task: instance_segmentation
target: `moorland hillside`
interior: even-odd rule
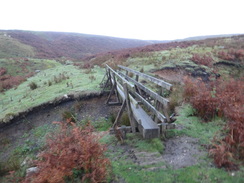
[[[39,32],[31,31],[9,30],[0,30],[0,58],[13,57],[24,57],[47,58],[59,58],[64,57],[70,59],[80,59],[86,56],[98,53],[111,51],[112,50],[144,46],[146,45],[156,43],[153,41],[147,41],[132,39],[117,38],[113,37],[93,35],[84,34],[76,33],[52,32]]]
[[[73,56],[81,52],[74,49],[75,41],[72,43],[60,35],[26,32],[26,37],[17,40],[17,34],[1,34],[0,38],[8,42],[0,42],[0,93],[0,182],[78,182],[85,179],[92,182],[125,182],[129,183],[140,182],[228,182],[244,182],[244,161],[244,97],[244,35],[189,41],[177,41],[134,48],[128,48],[91,55],[90,46],[85,46],[89,53],[79,60],[73,60],[59,53],[68,53]],[[167,129],[160,138],[148,140],[142,139],[141,135],[128,133],[124,141],[116,135],[109,135],[108,131],[112,126],[121,106],[105,106],[106,95],[100,98],[101,88],[100,87],[106,72],[105,63],[115,69],[122,65],[167,81],[173,85],[172,91],[162,91],[161,95],[170,101],[167,109],[175,115],[175,129]],[[140,77],[137,81],[157,93],[158,88]],[[121,118],[120,124],[129,126],[130,122],[125,110]],[[40,168],[37,174],[28,175],[29,168]],[[135,74],[128,73],[129,77],[137,79]],[[65,40],[66,47],[62,47],[61,40]],[[104,136],[98,142],[99,136]],[[104,146],[99,143],[106,144],[108,149]],[[101,166],[97,166],[98,161]]]

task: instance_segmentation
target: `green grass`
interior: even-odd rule
[[[163,153],[164,147],[163,142],[158,138],[151,139],[147,140],[143,139],[142,138],[140,134],[136,134],[128,133],[126,137],[125,143],[135,148],[140,151],[151,152],[156,152]]]
[[[4,93],[0,93],[0,118],[2,121],[10,119],[11,117],[32,107],[40,105],[49,101],[53,100],[57,97],[63,96],[64,94],[75,93],[79,93],[93,91],[100,91],[99,84],[105,73],[104,69],[97,67],[93,68],[91,72],[87,74],[82,71],[71,65],[60,65],[56,67],[44,70],[40,72],[23,83],[19,85],[17,89],[12,89],[8,90]],[[54,80],[55,76],[59,78],[59,75],[64,73],[69,78],[61,81],[62,82],[55,83]],[[31,82],[35,82],[38,86],[35,90],[31,90],[29,86],[28,86]],[[48,87],[48,81],[52,80],[52,85]],[[89,79],[90,76],[94,76],[93,80]]]
[[[104,118],[102,118],[96,121],[92,122],[92,124],[97,131],[105,131],[109,130],[112,126],[112,125],[111,121]]]
[[[19,42],[18,40],[13,38],[6,34],[2,32],[0,32],[0,58],[20,57],[31,57],[35,55],[34,49],[30,46]]]
[[[28,59],[28,61],[26,61],[22,59],[14,59],[8,58],[10,59],[0,59],[0,67],[6,68],[7,70],[7,74],[14,76],[20,75],[22,76],[28,74],[28,72],[34,72],[37,70],[41,70],[41,71],[59,66],[61,66],[61,64],[54,60],[33,59]],[[24,68],[25,70],[22,69]],[[17,60],[19,61],[16,61]]]
[[[115,146],[114,150],[109,150],[106,155],[112,160],[112,175],[110,179],[117,181],[123,181],[127,183],[153,182],[162,182],[166,183],[179,182],[196,183],[200,182],[213,183],[219,182],[220,183],[240,183],[244,181],[244,170],[242,166],[239,171],[233,172],[228,172],[223,169],[220,169],[213,166],[212,159],[207,156],[202,157],[203,161],[199,161],[196,165],[175,170],[166,164],[163,163],[164,169],[157,169],[153,171],[147,168],[154,167],[162,167],[162,163],[154,165],[140,166],[128,159],[123,153],[123,151]],[[214,135],[223,127],[224,121],[220,119],[216,119],[209,123],[203,123],[199,118],[194,116],[195,110],[189,105],[183,105],[177,118],[176,124],[180,125],[184,125],[184,129],[180,130],[173,129],[168,132],[172,136],[184,135],[198,138],[200,144],[209,144]],[[134,148],[138,151],[155,152],[163,153],[164,146],[158,146],[158,142],[162,142],[160,139],[144,140],[139,136],[134,134],[127,134],[126,144]],[[116,143],[116,138],[113,136],[104,136],[101,142],[114,146]]]
[[[226,172],[225,170],[216,168],[209,164],[210,160],[206,157],[207,161],[203,162],[203,161],[196,165],[175,170],[165,164],[160,163],[152,165],[140,166],[136,164],[127,158],[123,154],[123,150],[115,147],[116,150],[109,150],[106,155],[111,159],[112,167],[112,172],[111,176],[109,180],[119,181],[129,183],[136,183],[147,182],[156,183],[160,182],[165,183],[179,182],[196,183],[200,182],[213,183],[219,182],[220,183],[240,183],[244,181],[243,174],[244,176],[244,169],[234,172],[234,176],[231,175],[232,172]],[[137,139],[129,144],[131,145],[135,145],[137,150],[145,151],[145,149],[137,145],[142,144],[147,148],[151,147],[151,141],[141,140],[145,142],[139,142],[135,135],[130,135],[132,136],[128,138],[128,142],[130,140]],[[116,143],[116,137],[107,135],[101,141],[106,144],[115,145]],[[162,167],[162,164],[166,168],[162,169],[150,170],[149,167]]]
[[[215,182],[224,183],[240,183],[244,181],[244,179],[241,174],[244,172],[238,172],[236,176],[232,176],[225,171],[220,169],[214,168],[208,168],[200,166],[193,166],[176,170],[170,169],[164,169],[152,171],[147,170],[140,168],[131,162],[127,162],[122,160],[122,161],[113,162],[112,165],[114,172],[115,176],[115,180],[121,178],[127,183],[136,183],[147,182],[156,183],[160,182],[165,183],[179,182],[196,183],[202,182],[207,183],[217,183]]]
[[[181,130],[172,130],[170,131],[176,134],[174,135],[185,135],[200,139],[199,140],[201,144],[210,144],[214,136],[215,135],[221,130],[225,123],[224,119],[217,118],[212,121],[208,123],[206,123],[202,122],[200,118],[195,116],[194,115],[194,109],[188,104],[186,105],[185,105],[181,108],[179,116],[178,115],[177,120],[175,123],[179,125],[183,125],[185,127]]]
[[[138,71],[142,68],[144,68],[145,73],[151,75],[153,75],[150,73],[157,70],[168,69],[179,69],[184,70],[188,73],[190,74],[194,73],[195,74],[204,75],[206,71],[206,73],[212,74],[213,70],[212,66],[207,67],[203,65],[199,65],[191,61],[192,55],[196,53],[199,54],[204,54],[210,52],[214,50],[212,47],[208,47],[195,45],[185,48],[173,48],[169,50],[151,52],[149,53],[145,53],[137,54],[133,55],[127,59],[125,64],[130,66],[129,67]],[[220,59],[216,57],[216,55],[212,54],[215,63],[216,62]],[[196,74],[196,70],[198,70],[197,72]]]

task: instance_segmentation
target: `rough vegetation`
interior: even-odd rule
[[[6,35],[12,35],[8,38],[1,33],[0,38],[24,49],[22,59],[10,52],[9,57],[4,53],[0,63],[0,100],[1,108],[0,117],[3,122],[9,122],[19,114],[41,104],[67,98],[81,92],[99,91],[99,85],[105,73],[103,68],[105,63],[116,69],[119,64],[159,77],[173,84],[173,90],[162,94],[171,101],[170,110],[176,114],[176,129],[167,130],[163,137],[150,140],[143,140],[136,134],[128,134],[123,144],[106,132],[96,132],[106,130],[112,125],[110,120],[114,121],[116,114],[101,120],[91,122],[95,129],[88,125],[89,119],[82,121],[76,120],[80,110],[88,112],[83,102],[76,102],[72,110],[63,111],[61,116],[68,124],[61,123],[61,129],[49,137],[47,141],[37,145],[28,138],[22,147],[16,147],[8,162],[0,162],[0,174],[5,177],[0,180],[11,182],[23,181],[28,182],[79,182],[80,180],[89,182],[215,182],[243,182],[244,136],[244,98],[244,35],[230,37],[214,38],[203,40],[172,42],[135,48],[126,49],[93,55],[96,51],[89,50],[89,44],[85,45],[87,53],[80,56],[75,49],[71,51],[72,46],[80,44],[80,38],[71,45],[67,45],[61,49],[60,45],[68,40],[59,34],[50,34],[26,32],[10,32]],[[26,176],[26,167],[19,165],[25,156],[31,157],[35,166],[39,167],[39,172],[30,176]],[[49,128],[44,125],[36,130],[29,120],[26,125],[32,127],[35,135],[45,137]],[[46,58],[59,58],[55,60],[32,59],[32,49],[25,45],[30,45],[35,48],[35,57]],[[3,137],[1,143],[5,144],[4,147],[11,146],[10,139]],[[120,124],[128,125],[128,117],[125,113]],[[157,88],[144,81],[140,81],[146,86],[157,92]],[[81,62],[76,59],[86,56]],[[103,138],[99,140],[100,134],[105,134]],[[69,40],[73,40],[76,35],[72,35]],[[21,160],[17,158],[16,154],[21,155]],[[75,54],[72,59],[66,59]],[[100,142],[107,145],[107,149]],[[178,159],[183,164],[177,163]],[[47,47],[46,42],[51,43]],[[10,177],[6,177],[9,171]],[[36,40],[29,44],[32,39]],[[22,138],[30,135],[26,134]],[[174,153],[170,153],[174,148]],[[41,152],[37,157],[37,152]],[[7,163],[9,167],[4,167]]]
[[[8,122],[15,116],[17,116],[21,113],[32,108],[40,105],[44,103],[48,103],[50,101],[55,101],[55,99],[68,97],[68,95],[78,95],[82,92],[95,91],[99,91],[99,84],[104,74],[103,68],[96,67],[90,70],[90,72],[86,74],[85,71],[71,65],[61,65],[56,62],[56,67],[46,69],[39,72],[32,77],[28,79],[17,87],[9,90],[4,89],[0,96],[0,102],[1,106],[0,121],[3,122]],[[30,88],[30,83],[35,83],[39,88]]]
[[[108,159],[103,155],[106,149],[104,145],[98,144],[99,137],[92,133],[93,129],[89,124],[83,127],[79,127],[75,126],[73,122],[61,123],[59,122],[61,129],[56,134],[48,138],[46,147],[44,151],[39,154],[39,160],[36,160],[35,163],[39,169],[39,172],[31,176],[27,177],[24,182],[33,182],[40,183],[49,182],[51,183],[64,182],[68,180],[72,182],[75,180],[80,180],[83,182],[104,182],[108,175],[108,169],[110,164]]]
[[[216,116],[227,119],[227,123],[224,128],[223,131],[224,136],[215,137],[213,141],[213,146],[210,151],[214,158],[215,162],[218,167],[225,167],[229,169],[237,168],[236,160],[239,160],[241,164],[243,164],[244,154],[244,146],[243,142],[244,138],[244,101],[243,97],[244,91],[244,81],[242,77],[240,80],[236,80],[230,79],[226,81],[220,80],[213,81],[208,83],[204,83],[200,81],[193,81],[188,79],[185,83],[186,83],[185,92],[185,97],[187,101],[189,101],[196,110],[196,114],[200,116],[207,122],[211,120]]]

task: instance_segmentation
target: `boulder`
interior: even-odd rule
[[[31,167],[26,170],[26,175],[27,177],[35,173],[38,173],[39,172],[39,168],[37,167]]]

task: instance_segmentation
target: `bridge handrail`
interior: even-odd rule
[[[120,65],[118,65],[118,67],[129,72],[133,73],[146,79],[158,85],[167,89],[168,90],[170,90],[172,86],[171,84],[164,81],[148,75],[134,70]]]
[[[127,80],[131,82],[138,87],[144,91],[148,94],[150,95],[150,97],[154,98],[154,99],[159,101],[160,102],[165,105],[168,105],[169,101],[169,100],[166,99],[161,96],[155,92],[144,86],[143,85],[132,78],[131,78],[123,73],[119,72],[118,71],[119,75],[120,75],[127,79]]]

